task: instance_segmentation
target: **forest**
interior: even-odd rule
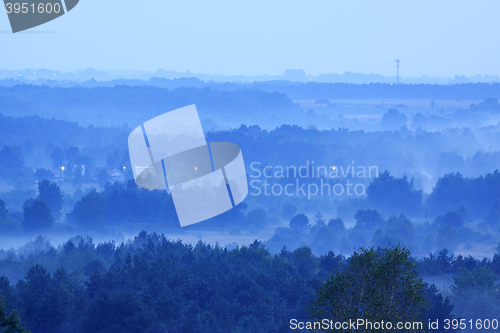
[[[279,92],[285,94],[292,99],[354,99],[358,98],[365,99],[369,98],[404,99],[483,99],[489,97],[500,98],[499,88],[500,82],[486,83],[424,84],[399,84],[372,82],[359,84],[340,82],[301,82],[289,79],[247,82],[236,82],[205,80],[185,75],[183,77],[170,79],[161,77],[161,73],[158,73],[160,77],[155,76],[148,79],[128,79],[98,80],[91,78],[84,80],[73,80],[39,79],[35,80],[11,79],[0,79],[0,86],[10,87],[23,84],[56,87],[85,87],[90,88],[124,86],[144,86],[164,88],[172,90],[178,88],[185,87],[226,91],[247,90],[257,90],[269,92]],[[299,74],[300,81],[308,80],[308,78]],[[391,82],[395,79],[391,78]]]
[[[452,312],[471,318],[494,318],[500,311],[499,292],[495,284],[500,271],[500,253],[491,260],[480,260],[469,257],[455,257],[446,250],[416,261],[405,248],[371,249],[359,251],[348,257],[330,252],[316,257],[307,246],[290,251],[285,247],[273,256],[260,241],[255,241],[247,246],[228,248],[199,242],[195,245],[184,244],[180,241],[170,240],[167,236],[143,231],[126,243],[117,244],[110,242],[95,244],[90,237],[77,236],[55,248],[45,237],[39,237],[14,251],[0,251],[0,293],[4,296],[7,309],[16,309],[24,325],[34,332],[223,332],[288,332],[290,317],[304,322],[309,317],[308,306],[315,303],[315,296],[320,294],[323,279],[349,271],[355,264],[357,255],[378,254],[380,261],[393,252],[406,255],[399,258],[409,274],[416,274],[417,281],[423,277],[453,277],[453,283],[450,294],[443,296],[433,284],[422,282],[417,294],[426,305],[413,313],[416,317],[443,320],[456,318]],[[450,332],[455,331],[441,329],[436,332]]]
[[[304,83],[281,81],[245,84],[208,82],[190,79],[121,80],[108,85],[96,80],[68,86],[4,85],[0,89],[0,329],[21,326],[32,332],[290,332],[292,319],[305,324],[326,317],[340,321],[360,316],[357,303],[367,308],[367,318],[413,321],[494,320],[500,311],[500,174],[499,169],[500,111],[495,84],[429,85],[363,85]],[[170,192],[139,188],[133,179],[127,141],[130,130],[156,115],[193,103],[197,105],[207,142],[233,142],[241,148],[250,190],[246,200],[227,212],[181,229]],[[383,106],[337,106],[330,102],[341,95],[345,98],[403,98],[427,99],[416,106],[393,102]],[[459,107],[437,107],[440,98],[474,100]],[[401,297],[383,312],[375,311],[387,297]],[[387,280],[380,271],[393,273],[392,290],[386,289]],[[457,332],[461,327],[441,327],[436,332]],[[109,174],[118,170],[124,176],[117,182]],[[350,292],[355,304],[340,301]],[[305,106],[293,99],[312,99]],[[365,290],[363,281],[369,281],[370,289]],[[404,271],[391,271],[400,264]]]
[[[0,333],[356,333],[447,333],[500,332],[500,130],[499,1],[331,1],[153,1],[3,0],[7,12],[0,24]]]

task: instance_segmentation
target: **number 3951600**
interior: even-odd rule
[[[444,327],[446,330],[453,329],[465,329],[470,328],[471,330],[475,329],[479,330],[484,329],[488,330],[489,329],[497,330],[499,326],[499,321],[496,319],[484,319],[470,320],[466,321],[466,319],[455,319],[449,320],[451,319],[444,319]]]
[[[21,13],[25,14],[30,13],[40,13],[38,14],[46,13],[50,14],[51,13],[59,13],[61,10],[61,5],[58,3],[53,4],[51,3],[45,3],[47,4],[40,3],[36,6],[32,3],[31,5],[27,3],[6,3],[6,10],[8,14],[14,13],[16,14]]]

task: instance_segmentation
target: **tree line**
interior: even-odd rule
[[[223,82],[205,81],[192,77],[168,79],[159,77],[154,77],[147,80],[133,79],[117,79],[109,81],[102,81],[90,80],[82,82],[47,80],[38,80],[35,84],[53,87],[67,87],[105,88],[119,86],[144,87],[158,87],[171,90],[184,87],[193,87],[199,89],[207,88],[217,90],[232,91],[244,89],[260,90],[267,92],[277,92],[284,93],[292,99],[353,99],[374,98],[413,99],[444,99],[459,100],[468,99],[475,100],[490,97],[500,98],[499,89],[500,83],[496,82],[490,83],[463,83],[446,85],[442,84],[419,84],[367,83],[357,84],[353,83],[305,82],[295,82],[284,80],[279,80],[247,83],[233,82]],[[23,84],[23,82],[10,79],[0,80],[0,86],[8,87]]]
[[[408,248],[401,246],[358,249],[349,257],[330,252],[315,257],[307,246],[290,251],[285,248],[273,255],[259,242],[231,249],[199,242],[195,246],[169,240],[167,236],[142,232],[133,239],[123,244],[106,243],[94,244],[91,238],[81,236],[71,239],[57,248],[52,247],[45,238],[40,237],[16,251],[0,251],[0,294],[6,306],[5,315],[14,309],[22,319],[22,324],[34,333],[55,332],[261,332],[290,332],[290,320],[308,321],[320,314],[325,318],[337,318],[327,310],[341,305],[346,319],[363,307],[373,315],[371,319],[383,316],[401,320],[453,319],[458,315],[449,299],[441,294],[434,285],[429,285],[422,280],[419,268],[422,262],[413,258]],[[498,309],[496,275],[491,272],[491,264],[480,268],[465,268],[455,277],[450,300],[471,297],[479,292],[492,293],[489,306]],[[393,302],[393,306],[382,309],[376,304],[391,296],[383,288],[388,288],[407,303]],[[370,284],[366,294],[360,293],[363,279]],[[341,304],[332,300],[352,296],[351,301]],[[401,306],[407,306],[403,316],[397,314]]]

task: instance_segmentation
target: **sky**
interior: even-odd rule
[[[442,77],[486,75],[500,75],[500,45],[498,41],[500,1],[426,0],[412,1],[264,0],[176,0],[80,0],[79,4],[70,12],[57,19],[24,32],[12,34],[6,12],[0,15],[0,69],[45,68],[67,71],[83,69],[90,67],[101,70],[141,70],[154,71],[159,68],[168,70],[227,75],[280,75],[287,69],[303,69],[310,75],[351,72],[379,74],[389,76],[396,75],[396,58],[401,60],[400,76],[406,77]]]

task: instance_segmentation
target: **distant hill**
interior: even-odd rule
[[[128,127],[96,127],[92,126],[84,127],[75,122],[71,122],[63,120],[49,119],[45,119],[37,115],[33,116],[12,117],[0,114],[0,145],[19,145],[32,151],[44,151],[50,141],[54,145],[85,147],[107,145],[118,145],[125,141],[130,131]]]
[[[312,100],[323,99],[355,99],[376,98],[399,99],[416,99],[483,100],[490,97],[500,98],[500,83],[465,83],[445,85],[441,84],[408,84],[374,83],[361,84],[343,83],[299,82],[280,80],[246,83],[205,81],[192,77],[170,79],[154,77],[146,80],[136,79],[118,79],[106,81],[91,80],[80,82],[68,80],[47,80],[41,79],[31,82],[39,86],[62,87],[68,88],[77,87],[95,88],[100,87],[116,87],[122,85],[132,87],[155,87],[173,90],[180,88],[210,89],[215,91],[240,92],[236,94],[222,95],[211,96],[210,98],[224,98],[225,100],[237,98],[242,95],[247,95],[254,99],[258,96],[256,92],[250,94],[249,90],[272,93],[276,92],[284,94],[292,100],[308,99]],[[2,79],[0,83],[0,87],[12,87],[16,85],[26,83],[31,81],[8,79]],[[194,93],[201,98],[207,96],[207,92],[201,94],[195,90],[176,92],[177,96],[186,96],[186,93]],[[152,90],[151,95],[156,93]]]
[[[0,113],[13,116],[32,115],[38,115],[47,118],[63,119],[78,122],[85,125],[91,124],[102,126],[115,126],[126,124],[133,128],[155,116],[171,110],[192,104],[196,104],[201,118],[222,119],[227,123],[234,119],[238,125],[260,117],[281,117],[300,112],[300,107],[283,94],[276,92],[265,92],[261,90],[245,89],[230,91],[216,90],[208,88],[177,88],[172,90],[149,86],[123,86],[87,88],[82,87],[62,88],[28,85],[18,85],[10,87],[0,87]]]

